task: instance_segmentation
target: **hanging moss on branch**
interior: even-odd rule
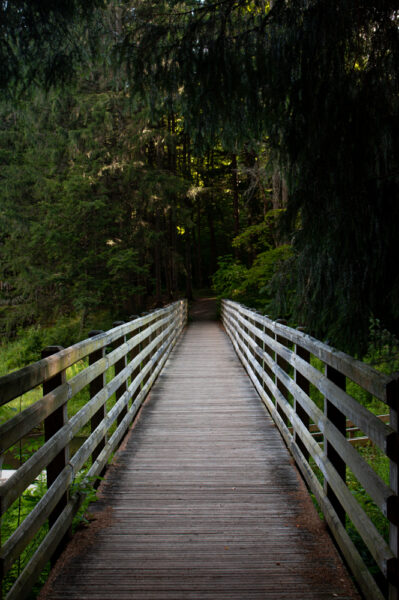
[[[360,4],[349,0],[333,3],[326,0],[276,0],[272,3],[256,0],[221,0],[198,2],[133,2],[134,9],[126,14],[126,34],[120,46],[120,56],[137,88],[156,111],[161,98],[182,110],[191,135],[199,146],[207,145],[219,134],[226,147],[238,148],[254,140],[266,139],[277,169],[282,173],[288,188],[286,230],[292,237],[296,259],[291,262],[290,289],[294,284],[295,294],[292,308],[296,319],[305,323],[314,333],[351,352],[363,352],[366,348],[370,315],[378,318],[393,334],[399,332],[399,275],[396,267],[399,176],[399,35],[397,2],[386,0],[378,3],[368,0]]]

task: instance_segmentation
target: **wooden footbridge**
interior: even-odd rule
[[[186,305],[184,301],[116,326],[107,333],[93,332],[93,337],[65,350],[55,347],[48,349],[40,362],[0,379],[2,405],[43,384],[42,398],[0,426],[2,453],[44,422],[45,442],[0,488],[2,515],[13,509],[39,475],[46,468],[48,491],[22,522],[3,541],[1,556],[6,600],[26,598],[49,559],[56,563],[40,596],[41,600],[126,599],[325,600],[359,598],[397,600],[398,585],[397,378],[390,378],[296,330],[228,301],[223,303],[223,326],[211,318],[205,301],[194,306],[193,319],[186,328]],[[71,522],[87,491],[104,469],[119,446],[98,490],[98,501],[90,506],[90,527],[78,531],[67,545]],[[351,433],[369,438],[390,463],[390,481],[381,478],[352,444]],[[377,530],[345,483],[349,469],[388,527],[389,541]],[[390,417],[381,421],[350,395],[353,385],[385,403]],[[67,415],[68,400],[86,391],[86,400],[76,415]],[[86,436],[78,451],[69,456],[70,441],[82,431]],[[24,566],[19,563],[24,550],[36,542],[37,550]],[[362,560],[366,550],[378,574],[375,580]],[[361,555],[346,530],[353,529],[362,540]],[[325,520],[320,521],[304,481],[313,493]],[[71,365],[82,364],[85,368],[72,372]]]

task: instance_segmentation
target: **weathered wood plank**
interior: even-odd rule
[[[157,319],[161,313],[166,317],[171,314],[176,310],[176,306],[173,304],[169,306],[144,317],[139,318],[110,330],[91,339],[84,340],[50,357],[42,359],[33,364],[11,373],[0,378],[0,406],[36,387],[55,375],[61,371],[65,370],[73,364],[99,349],[112,343],[123,335],[127,335],[140,328],[142,328]]]
[[[374,369],[365,363],[357,360],[352,357],[325,344],[307,334],[276,322],[264,316],[258,315],[254,318],[260,325],[264,325],[275,334],[279,334],[292,342],[301,346],[310,352],[324,362],[344,374],[353,381],[368,391],[382,401],[387,403],[387,389],[392,379],[391,377],[382,373],[376,373]],[[229,301],[224,301],[228,309],[233,313],[252,317],[253,313],[246,308]]]
[[[236,357],[228,340],[217,323],[192,323],[163,369],[126,443],[116,456],[116,463],[99,489],[101,498],[93,507],[97,520],[92,532],[83,533],[66,554],[41,597],[49,600],[72,599],[150,598],[154,600],[173,598],[248,600],[252,598],[330,600],[337,597],[358,598],[318,517],[277,431]],[[319,570],[313,568],[317,559]]]
[[[159,338],[169,335],[173,327],[173,323],[155,339],[122,371],[103,388],[75,415],[30,458],[5,482],[0,487],[0,493],[2,498],[1,509],[1,515],[33,481],[52,459],[68,445],[73,438],[88,421],[93,417],[120,385],[123,380],[135,369],[142,358],[148,355],[156,344]]]
[[[302,441],[323,473],[326,479],[336,493],[337,498],[347,511],[382,571],[389,579],[392,565],[396,564],[397,560],[392,552],[370,521],[359,507],[329,460],[324,456],[322,451],[288,402],[267,373],[262,372],[258,362],[251,360],[251,355],[245,345],[240,342],[240,337],[237,333],[236,328],[241,326],[236,322],[232,324],[231,320],[227,319],[226,324],[234,345],[254,384],[273,416],[288,445],[297,458],[299,466],[307,470],[309,466],[276,408],[259,383],[254,370],[266,381],[268,389],[272,392],[278,403],[292,423],[294,430],[300,433]],[[320,425],[320,420],[314,417],[324,434],[328,436],[328,431],[333,432],[335,437],[335,445],[341,452],[342,448],[349,449],[346,455],[356,453],[349,445],[345,446],[342,442],[346,444],[345,439],[335,426],[324,417],[325,427]],[[384,491],[389,495],[384,503],[385,514],[387,514],[390,500],[397,500],[392,491],[382,482],[376,484],[375,490],[378,496]],[[370,592],[370,587],[359,571],[358,578],[366,597],[375,598]],[[315,411],[320,412],[315,406],[308,402],[305,395],[304,406],[308,405],[312,419]],[[365,476],[372,470],[364,463],[363,471]],[[249,342],[248,337],[241,328],[241,336]],[[298,399],[302,390],[297,391],[293,390]],[[261,349],[257,347],[258,354],[264,355]],[[290,389],[290,385],[289,378],[286,386]],[[330,501],[327,506],[331,506]]]
[[[54,427],[50,427],[57,416],[56,412],[51,411],[46,444],[8,480],[0,486],[1,502],[1,512],[5,511],[15,497],[19,495],[39,469],[56,458],[60,451],[64,452],[71,436],[96,413],[106,397],[117,391],[122,381],[126,382],[131,372],[135,370],[140,361],[147,356],[151,357],[146,366],[122,394],[109,412],[102,416],[92,434],[68,463],[63,459],[63,471],[53,469],[48,478],[49,490],[19,527],[1,548],[0,557],[2,571],[6,572],[47,519],[51,519],[52,528],[10,591],[7,598],[23,598],[49,557],[54,556],[54,552],[68,528],[72,518],[80,503],[79,498],[73,499],[61,508],[60,502],[74,476],[96,447],[114,421],[119,418],[118,427],[97,457],[86,477],[88,482],[91,476],[98,476],[110,455],[125,434],[140,405],[163,366],[171,349],[175,344],[185,323],[184,319],[180,318],[182,311],[182,302],[174,304],[167,317],[162,318],[166,311],[159,311],[157,323],[148,327],[148,331],[139,333],[140,339],[148,338],[153,332],[152,341],[148,343],[128,366],[120,365],[119,374],[104,388],[103,377],[98,390],[94,388],[95,396],[68,422],[64,422],[67,416],[65,402],[59,405],[63,410],[61,423],[56,422]],[[110,361],[102,357],[102,349],[98,350],[101,354],[89,370],[95,373],[98,366],[104,363],[114,363],[120,356],[124,356],[126,348],[119,346],[113,353]],[[45,399],[49,397],[53,392],[54,385],[56,390],[64,389],[63,375],[55,374],[44,386]],[[150,376],[127,412],[128,400],[140,386],[142,381],[151,372]],[[137,345],[137,340],[130,340],[130,344]]]
[[[360,427],[362,431],[387,454],[391,441],[396,442],[397,433],[389,426],[384,423],[348,394],[326,378],[324,374],[313,367],[282,345],[271,339],[270,345],[292,366],[299,371],[314,385],[318,388],[321,393],[329,398],[336,408],[346,413],[348,417]],[[312,402],[306,399],[302,392],[292,379],[258,346],[254,349],[268,364],[269,368],[284,382],[297,399],[303,398],[302,405],[305,410],[311,406]],[[253,340],[241,329],[240,333],[250,344],[254,345]],[[240,328],[240,322],[236,325]],[[295,387],[291,388],[294,382]]]
[[[123,358],[126,354],[148,338],[154,329],[150,327],[145,331],[141,332],[105,357],[103,345],[94,352],[94,362],[88,367],[66,382],[56,388],[19,414],[0,426],[0,438],[2,442],[1,449],[5,450],[14,444],[56,410],[68,399],[74,396],[86,386],[98,380],[98,384],[93,385],[91,396],[101,390],[104,382],[104,374],[107,369]],[[145,358],[150,351],[146,345],[139,357]],[[118,381],[123,382],[123,378],[129,376],[130,369],[128,375],[124,372]],[[162,323],[168,324],[171,319],[162,319]],[[94,331],[96,337],[104,335]],[[140,363],[135,359],[134,366]]]
[[[46,495],[42,497],[38,503],[14,533],[5,543],[1,550],[0,555],[3,561],[4,572],[7,572],[14,562],[40,529],[65,493],[73,478],[73,471],[71,465],[67,465],[54,482]]]

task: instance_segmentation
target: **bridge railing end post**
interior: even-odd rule
[[[389,593],[389,600],[399,600],[399,532],[398,519],[399,515],[388,515],[389,521],[389,539],[390,547],[396,558],[396,564],[392,570],[392,573],[388,573]],[[399,439],[399,373],[396,373],[392,380],[387,387],[387,402],[390,408],[390,427],[395,430],[397,436]],[[390,486],[397,498],[399,495],[399,470],[398,465],[399,461],[398,450],[395,457],[390,457]],[[396,448],[398,449],[399,444],[396,444]]]
[[[47,443],[68,421],[67,401],[63,404],[44,419],[44,438]],[[46,478],[47,488],[48,490],[69,462],[69,447],[65,446],[46,467]],[[66,382],[66,370],[63,370],[43,382],[43,396],[47,395],[59,386]],[[63,510],[67,505],[69,497],[69,492],[67,489],[63,494],[48,518],[49,528],[53,527],[59,516]],[[58,545],[51,559],[51,564],[54,565],[71,536],[71,529],[69,529]],[[63,346],[54,345],[45,347],[40,354],[42,359],[47,358],[63,350]]]
[[[93,398],[98,392],[104,388],[106,381],[106,376],[105,372],[94,379],[89,386],[89,392],[90,398]],[[105,404],[92,416],[90,423],[91,423],[91,434],[106,416],[106,408]],[[89,366],[93,365],[97,361],[105,357],[105,345],[101,348],[93,352],[89,355]],[[92,462],[93,464],[104,447],[107,439],[104,437],[92,452]],[[89,332],[89,337],[94,337],[97,335],[104,333],[103,330],[93,330]]]

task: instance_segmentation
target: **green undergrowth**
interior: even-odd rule
[[[0,365],[1,375],[39,360],[42,348],[48,345],[61,345],[65,347],[87,337],[87,328],[78,334],[79,323],[71,319],[49,328],[31,327],[19,332],[17,339],[1,346]],[[22,523],[46,492],[46,478],[44,470],[21,496],[6,512],[1,519],[1,539],[3,544]],[[42,424],[3,454],[1,468],[6,469],[17,469],[28,460],[44,444],[44,429]],[[71,487],[70,494],[79,494],[83,500],[81,507],[74,519],[72,528],[75,529],[85,524],[86,520],[85,513],[89,504],[95,500],[96,494],[92,481],[85,480],[85,475],[90,465],[90,458],[75,479]],[[3,583],[3,595],[7,593],[43,540],[48,530],[47,522],[40,529],[5,576]],[[38,387],[0,408],[0,423],[6,422],[40,399],[43,394],[42,385]],[[89,387],[87,386],[67,402],[68,418],[70,418],[85,406],[90,398]],[[70,444],[70,456],[75,453],[90,433],[90,420],[77,434]],[[88,367],[88,358],[79,361],[67,369],[66,376],[68,381]],[[50,568],[49,563],[41,574],[37,583],[28,597],[29,600],[33,600],[46,579]],[[115,373],[114,367],[110,367],[105,374],[106,383],[111,381]],[[114,393],[106,403],[107,413],[117,401]],[[109,329],[112,324],[104,320],[98,328]],[[116,422],[107,433],[111,436],[116,427]],[[107,348],[107,353],[112,348]]]
[[[363,361],[378,371],[389,375],[399,371],[399,343],[385,331],[379,328],[379,324],[372,321],[370,328],[370,339],[369,350]],[[359,505],[385,542],[389,545],[389,521],[363,487],[349,467],[346,467],[346,484]],[[389,470],[389,459],[377,446],[365,440],[365,433],[351,424],[353,430],[347,433],[347,437],[362,438],[353,448],[374,471],[385,484],[389,486],[390,475]],[[362,559],[384,594],[387,593],[385,580],[380,570],[352,521],[347,516],[346,521],[346,530]],[[362,406],[375,415],[388,415],[390,409],[387,405],[346,377],[345,384],[347,393],[351,396]],[[310,384],[310,398],[323,413],[325,409],[325,397],[314,385]],[[309,463],[319,482],[323,487],[324,479],[322,471],[318,468],[314,460],[310,458]],[[312,354],[309,360],[312,366],[323,374],[325,370],[325,364]],[[310,494],[322,520],[324,518],[315,496]],[[323,449],[323,436],[317,436],[316,439]],[[351,426],[348,422],[347,427]]]
[[[45,476],[43,472],[36,480],[7,511],[2,519],[1,526],[1,534],[3,543],[8,539],[30,513],[46,492],[47,488]],[[96,490],[92,485],[103,478],[87,478],[83,469],[75,479],[70,489],[70,496],[80,495],[81,499],[81,505],[74,518],[71,527],[71,535],[79,529],[86,527],[89,523],[87,512],[88,507],[97,500]],[[2,598],[6,595],[40,545],[49,531],[48,521],[40,529],[15,562],[4,578],[2,586]],[[45,566],[33,588],[27,597],[27,600],[34,600],[37,596],[48,577],[51,566],[49,561]]]
[[[108,330],[115,319],[106,312],[100,312],[87,318],[83,324],[81,315],[67,316],[60,317],[54,324],[46,326],[38,324],[18,329],[16,335],[12,338],[3,336],[0,346],[0,376],[4,375],[41,359],[41,352],[45,347],[54,345],[68,347],[88,337],[89,332],[94,329]]]

